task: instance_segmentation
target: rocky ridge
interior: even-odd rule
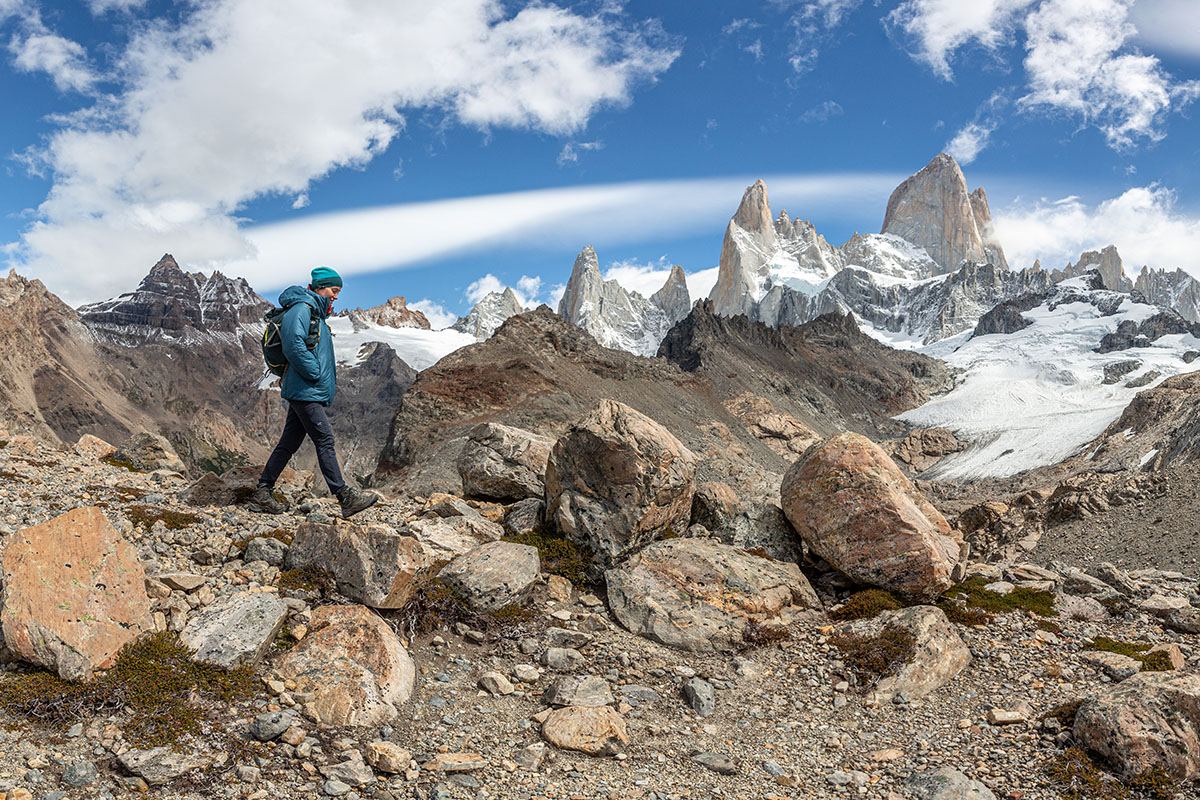
[[[492,292],[480,300],[467,315],[458,319],[451,327],[456,330],[473,335],[479,341],[489,338],[501,324],[510,317],[525,312],[511,288],[507,287],[501,292]]]

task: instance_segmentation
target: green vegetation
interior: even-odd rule
[[[164,401],[163,405],[165,409],[179,416],[195,414],[199,409],[196,403],[187,398],[177,397],[169,397]]]
[[[1170,800],[1178,794],[1179,786],[1159,766],[1140,776],[1130,779],[1120,780],[1104,772],[1101,765],[1081,747],[1073,747],[1050,759],[1045,771],[1055,784],[1062,800]]]
[[[213,454],[198,459],[196,465],[201,471],[214,473],[220,475],[236,467],[245,466],[249,461],[247,454],[238,450],[229,450],[218,444],[213,446]]]
[[[132,472],[138,472],[138,471],[131,462],[116,458],[113,454],[100,459],[103,463]]]
[[[529,532],[522,534],[515,534],[505,537],[505,541],[533,546],[538,550],[543,572],[560,575],[568,580],[578,589],[587,590],[591,584],[587,574],[588,566],[592,562],[593,554],[588,547],[577,544],[564,537],[557,535],[547,523],[542,523]]]
[[[124,736],[133,746],[150,747],[171,744],[186,735],[200,734],[205,711],[191,701],[193,692],[201,699],[226,704],[250,699],[257,691],[250,667],[228,670],[192,661],[193,653],[181,644],[174,632],[162,632],[145,637],[126,646],[118,655],[113,668],[86,683],[66,681],[44,670],[0,677],[0,708],[11,714],[32,720],[58,722],[83,718],[95,713],[123,710],[131,717],[123,727]]]
[[[855,620],[874,617],[885,611],[902,609],[908,605],[900,598],[888,591],[879,589],[869,589],[852,594],[842,606],[829,613],[831,619],[840,621]]]
[[[279,575],[278,586],[281,592],[295,591],[314,592],[324,600],[337,588],[333,576],[327,571],[311,565],[284,571]]]
[[[1053,593],[1021,587],[1017,587],[1007,595],[989,591],[984,588],[990,581],[982,577],[972,577],[950,588],[942,597],[952,598],[961,593],[967,595],[967,603],[969,607],[992,613],[1004,613],[1016,611],[1028,611],[1042,617],[1054,617],[1058,615],[1054,607],[1055,597]]]
[[[125,513],[127,517],[134,526],[149,529],[157,522],[161,521],[168,530],[179,530],[201,522],[199,517],[189,513],[151,507],[143,505],[137,505],[126,508]]]
[[[476,611],[451,588],[434,578],[420,587],[414,596],[396,615],[397,628],[411,636],[455,628],[459,623],[499,638],[514,638],[536,634],[538,626],[544,626],[544,619],[530,609],[517,605],[510,605],[494,610]]]
[[[756,649],[769,646],[788,639],[790,635],[788,629],[780,625],[765,625],[750,619],[743,631],[743,639],[742,650]]]
[[[1152,645],[1145,643],[1128,643],[1102,636],[1098,636],[1086,646],[1088,650],[1111,652],[1132,658],[1140,662],[1144,671],[1170,671],[1174,669],[1168,653],[1164,651],[1149,653]]]
[[[270,531],[262,533],[257,533],[250,537],[234,540],[233,543],[239,549],[244,550],[252,539],[259,538],[271,538],[281,542],[286,545],[290,546],[294,540],[295,532],[284,528],[277,528]]]
[[[830,636],[829,642],[839,650],[846,665],[857,678],[860,684],[869,688],[883,678],[894,674],[899,667],[912,658],[915,651],[915,637],[911,632],[897,625],[888,625],[876,636],[868,636],[847,632],[836,633]]]

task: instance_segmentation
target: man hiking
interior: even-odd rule
[[[331,268],[322,266],[312,269],[309,287],[291,286],[283,291],[279,299],[280,306],[286,310],[280,323],[280,338],[287,365],[282,377],[281,392],[289,407],[282,435],[268,459],[249,502],[250,509],[264,513],[279,514],[288,509],[273,496],[272,490],[277,479],[306,436],[312,439],[316,449],[319,465],[330,492],[339,500],[343,519],[375,505],[378,496],[349,486],[345,483],[336,457],[333,433],[325,409],[332,403],[336,389],[336,366],[331,333],[325,321],[343,285],[341,277]],[[317,318],[316,341],[309,349],[310,324],[314,314]]]

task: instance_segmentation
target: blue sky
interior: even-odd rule
[[[1084,249],[1117,243],[1131,273],[1143,264],[1200,272],[1200,29],[1188,0],[853,0],[533,4],[523,2],[370,0],[196,0],[178,3],[132,0],[0,0],[0,257],[76,304],[130,290],[160,254],[170,250],[185,267],[244,275],[268,297],[318,263],[333,264],[348,278],[342,304],[367,306],[402,293],[441,320],[465,311],[483,290],[511,284],[529,302],[552,300],[582,245],[595,245],[603,267],[637,288],[652,287],[674,262],[695,274],[716,266],[725,224],[751,180],[766,178],[773,209],[809,218],[834,245],[858,231],[877,232],[890,189],[944,148],[959,158],[971,186],[984,185],[1011,265],[1061,265]]]

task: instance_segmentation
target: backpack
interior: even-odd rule
[[[263,357],[269,372],[282,378],[287,368],[288,362],[283,350],[280,326],[288,308],[273,308],[264,314],[265,330],[262,342]],[[306,346],[310,351],[315,348],[320,337],[320,316],[313,312],[310,317],[309,330],[305,340]]]

